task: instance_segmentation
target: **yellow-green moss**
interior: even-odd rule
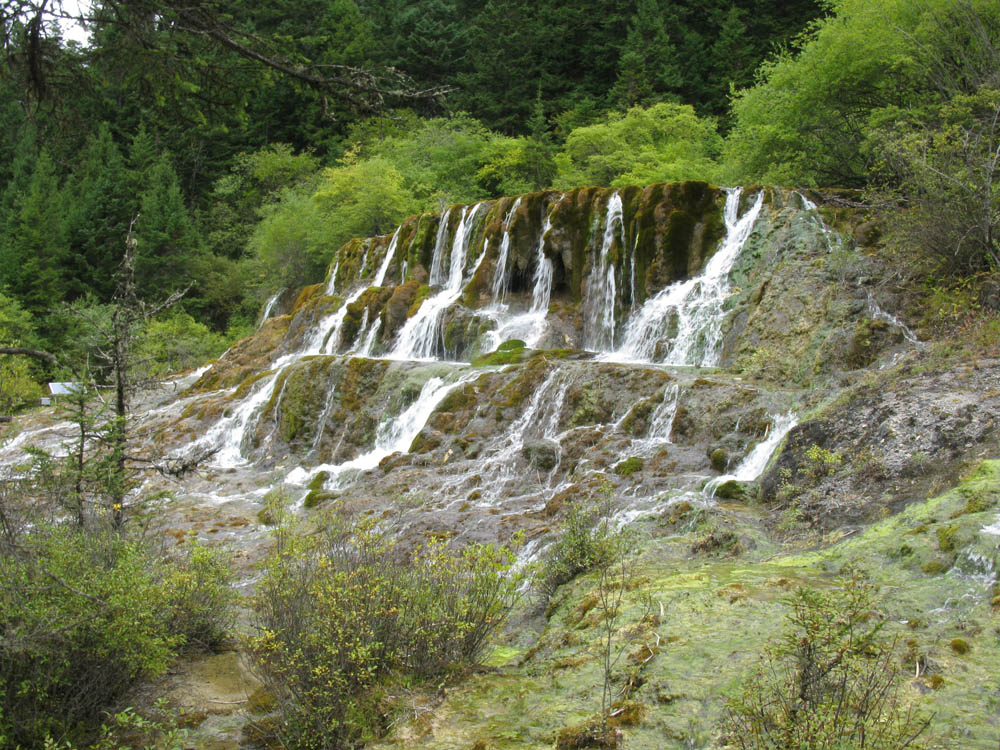
[[[632,456],[618,463],[614,469],[615,473],[622,477],[626,477],[643,469],[643,458],[636,456]]]

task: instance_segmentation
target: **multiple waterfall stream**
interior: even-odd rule
[[[488,202],[445,210],[437,221],[427,278],[429,291],[386,345],[381,315],[354,308],[367,289],[384,287],[394,263],[405,280],[409,258],[401,250],[404,227],[397,228],[385,246],[365,245],[356,280],[344,277],[344,258],[335,257],[324,292],[331,296],[343,286],[342,303],[318,317],[296,346],[273,361],[270,369],[195,442],[196,448],[216,447],[213,463],[226,469],[248,464],[255,456],[250,437],[258,444],[275,439],[277,424],[260,432],[265,413],[281,413],[291,370],[308,357],[338,354],[390,360],[411,369],[421,363],[448,362],[444,321],[459,308],[487,259],[488,301],[473,312],[482,328],[480,347],[485,352],[515,338],[528,349],[538,348],[550,333],[552,300],[559,258],[549,245],[555,217],[567,196],[554,194],[547,204],[529,253],[516,256],[530,259],[530,282],[515,289],[514,225],[526,220],[521,197],[505,205],[498,219],[499,242],[479,230],[493,208]],[[699,274],[675,282],[638,303],[635,248],[630,248],[622,196],[612,192],[604,207],[602,225],[595,227],[591,266],[582,284],[580,345],[612,372],[627,372],[636,367],[711,367],[718,362],[729,276],[762,211],[763,193],[755,195],[741,216],[742,189],[726,189],[722,215],[726,234]],[[513,420],[481,442],[474,457],[441,474],[440,491],[460,497],[471,492],[479,506],[501,507],[517,497],[532,508],[572,486],[572,478],[607,471],[590,460],[569,459],[577,443],[591,441],[595,430],[613,438],[624,455],[655,457],[671,449],[671,431],[687,386],[675,376],[650,399],[642,431],[634,433],[634,404],[627,401],[599,423],[577,426],[583,369],[594,365],[553,362]],[[382,412],[370,443],[343,460],[330,462],[322,445],[341,395],[331,384],[316,415],[316,428],[303,455],[284,477],[289,486],[305,486],[320,472],[325,472],[325,489],[333,491],[350,487],[358,475],[373,470],[393,454],[406,454],[442,401],[458,388],[479,383],[498,368],[452,362],[448,371],[429,369],[418,394],[394,413]],[[795,419],[775,413],[768,436],[752,446],[732,477],[743,482],[757,477]],[[350,341],[342,340],[344,327],[350,314],[361,315]],[[715,485],[710,485],[703,496],[708,503]],[[525,474],[525,460],[534,467]]]

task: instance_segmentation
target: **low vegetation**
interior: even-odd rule
[[[255,631],[246,643],[261,678],[277,700],[279,722],[270,729],[285,748],[345,747],[379,736],[391,718],[390,688],[446,679],[476,664],[489,640],[503,622],[516,601],[522,577],[512,570],[516,548],[473,545],[455,551],[442,541],[431,541],[412,552],[400,549],[392,536],[368,522],[349,527],[329,513],[319,534],[303,535],[287,522],[275,530],[275,548],[267,561],[253,603]]]

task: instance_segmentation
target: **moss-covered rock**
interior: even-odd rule
[[[615,473],[619,476],[623,477],[627,477],[637,472],[642,471],[644,464],[643,459],[638,456],[632,456],[618,463],[614,468]]]

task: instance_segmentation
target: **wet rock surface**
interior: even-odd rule
[[[615,283],[615,299],[601,310],[615,318],[619,342],[626,322],[652,296],[703,267],[726,230],[721,213],[726,194],[702,183],[621,190],[622,226],[605,233],[613,191],[594,188],[495,201],[477,210],[467,247],[455,245],[461,211],[415,217],[400,227],[396,255],[387,259],[390,237],[348,243],[324,284],[301,291],[249,339],[238,343],[189,389],[149,394],[133,425],[143,449],[184,455],[196,447],[225,448],[181,482],[149,475],[144,491],[166,490],[149,527],[173,546],[194,538],[231,547],[247,593],[269,544],[267,508],[282,504],[308,521],[327,513],[372,518],[394,530],[404,550],[434,537],[466,542],[504,542],[524,532],[523,561],[541,560],[573,503],[606,501],[611,523],[642,535],[638,566],[664,609],[658,625],[633,601],[626,644],[640,675],[635,696],[647,706],[670,706],[655,731],[639,721],[634,747],[707,747],[711,737],[695,736],[681,718],[717,712],[718,673],[733,678],[782,620],[777,603],[795,579],[820,574],[788,549],[801,534],[823,551],[866,526],[881,529],[958,480],[977,459],[996,454],[1000,408],[1000,360],[981,358],[956,364],[911,339],[912,332],[880,311],[905,309],[906,299],[873,283],[879,262],[856,246],[879,238],[876,226],[835,235],[795,192],[767,190],[762,212],[732,270],[718,323],[721,346],[719,368],[669,367],[580,349],[594,323],[581,300],[603,249]],[[491,746],[501,731],[483,730],[479,708],[488,697],[529,746],[551,746],[554,722],[576,714],[596,673],[587,652],[599,622],[585,610],[594,588],[586,577],[566,587],[512,640],[519,664],[433,699],[434,725],[422,733],[402,721],[397,736],[428,747]],[[968,521],[929,511],[906,527],[906,544],[864,537],[897,576],[937,575],[994,554]],[[392,354],[396,336],[443,287],[427,283],[457,250],[468,252],[456,301],[442,313],[432,358],[351,357],[370,335],[376,355]],[[11,467],[30,440],[58,448],[68,426],[51,412],[30,415],[8,430],[1,459]],[[553,694],[573,693],[574,707],[507,706],[511,695],[531,696],[533,681],[569,674],[568,687],[545,683]],[[792,414],[799,418],[762,477],[736,475]],[[483,352],[484,342],[519,314],[532,341]],[[502,305],[492,297],[492,280],[506,270],[509,292]],[[935,593],[945,584],[920,580],[922,602],[939,606]],[[552,263],[549,297],[535,292],[543,262]],[[186,696],[213,706],[225,693],[197,698],[193,666]],[[383,286],[362,287],[382,266],[388,270]],[[498,262],[505,232],[510,240],[509,268]],[[212,741],[235,742],[231,729],[219,726]],[[676,319],[656,335],[678,337]]]

